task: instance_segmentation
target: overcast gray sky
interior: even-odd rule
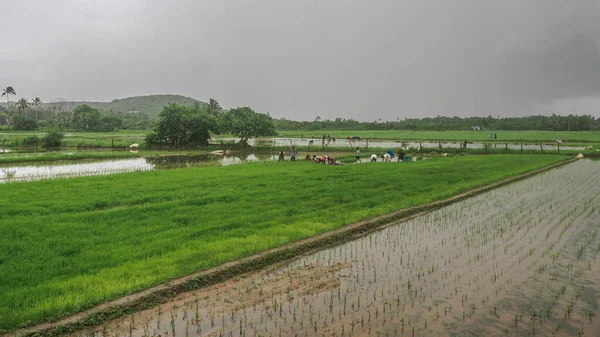
[[[19,97],[41,97],[45,102],[57,99],[105,101],[130,96],[163,93],[181,94],[203,100],[214,97],[226,108],[247,105],[274,116],[302,120],[342,117],[366,120],[442,115],[453,116],[510,116],[536,114],[591,114],[600,118],[600,0],[323,0],[59,0],[0,0],[0,87],[13,86]]]

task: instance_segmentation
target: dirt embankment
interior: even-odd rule
[[[351,241],[373,231],[378,230],[402,220],[407,220],[427,212],[496,188],[572,162],[578,159],[570,159],[540,169],[467,191],[450,198],[404,209],[345,226],[335,230],[285,245],[180,278],[169,281],[150,289],[98,305],[85,311],[62,319],[55,322],[39,324],[31,327],[11,332],[24,337],[49,337],[60,336],[70,332],[101,324],[124,315],[150,308],[174,298],[179,294],[189,291],[214,285],[232,278],[276,264],[344,242]]]

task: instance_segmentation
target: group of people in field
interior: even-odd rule
[[[320,164],[335,165],[341,165],[340,161],[336,161],[335,157],[326,155],[316,156],[318,155],[311,155],[313,156],[307,154],[304,158],[305,161],[310,161],[314,163]],[[387,152],[381,155],[382,162],[391,162],[396,155],[398,162],[403,161],[408,161],[408,157],[402,149],[395,155],[390,149]],[[296,157],[298,153],[297,149],[293,147],[289,150],[290,161],[296,161]],[[358,146],[355,153],[356,159],[356,163],[361,163],[361,154],[360,149]],[[371,162],[377,162],[379,157],[377,154],[373,154],[369,157]],[[285,161],[285,155],[283,151],[280,151],[279,156],[279,161]]]
[[[319,156],[315,155],[311,156],[307,154],[304,159],[306,161],[312,161],[313,163],[333,165],[341,165],[340,161],[336,161],[335,157],[326,155]],[[296,157],[298,152],[296,148],[292,147],[289,152],[290,161],[296,161]],[[285,155],[283,151],[280,151],[279,156],[279,161],[285,161]]]
[[[394,157],[394,153],[390,150],[387,151],[387,152],[381,155],[382,162],[391,162],[392,158]],[[400,150],[397,154],[397,160],[398,162],[403,161],[408,161],[408,156],[403,152],[405,151]],[[360,148],[357,147],[356,150],[355,154],[356,158],[356,162],[362,162],[361,159],[361,155]],[[379,157],[377,154],[371,154],[370,159],[371,162],[377,162],[377,161]]]

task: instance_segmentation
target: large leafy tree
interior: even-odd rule
[[[69,131],[71,123],[72,117],[72,111],[66,108],[68,102],[64,99],[60,98],[57,101],[51,104],[51,108],[53,115],[57,122],[60,131]]]
[[[100,131],[102,127],[101,119],[99,110],[93,108],[86,104],[81,104],[74,109],[72,113],[72,117],[71,124],[74,130],[81,131]]]
[[[269,115],[261,113],[257,113],[249,107],[240,107],[221,113],[219,116],[219,128],[222,133],[230,133],[235,136],[240,138],[239,142],[245,144],[251,137],[269,136],[276,135],[276,133],[272,118]]]
[[[159,115],[159,120],[153,133],[148,136],[147,141],[154,144],[163,143],[175,147],[198,145],[207,145],[210,138],[210,132],[215,126],[214,118],[198,107],[187,107],[174,104],[170,104],[164,108]]]

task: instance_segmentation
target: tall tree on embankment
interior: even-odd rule
[[[251,137],[272,136],[278,134],[276,133],[272,117],[270,115],[256,112],[249,107],[238,107],[219,114],[218,121],[219,129],[221,133],[229,133],[240,138],[239,144],[245,145]]]

